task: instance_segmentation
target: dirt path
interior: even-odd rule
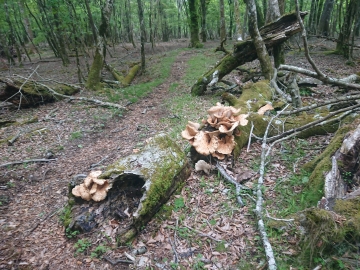
[[[180,79],[185,71],[186,62],[193,54],[181,51],[171,69],[171,76],[150,94],[139,102],[129,106],[123,117],[111,116],[109,110],[81,104],[70,104],[64,101],[46,105],[36,109],[27,110],[27,116],[37,116],[39,120],[30,127],[36,131],[20,137],[13,146],[1,145],[2,159],[4,164],[6,155],[8,160],[22,160],[37,156],[41,157],[47,152],[51,152],[57,160],[56,162],[28,164],[6,169],[1,174],[4,178],[0,181],[4,190],[1,190],[5,205],[0,208],[1,215],[0,220],[2,244],[0,250],[0,269],[88,269],[91,265],[97,269],[106,269],[109,264],[92,261],[88,264],[80,258],[74,257],[74,242],[65,237],[63,227],[59,221],[58,214],[67,201],[68,182],[74,175],[89,172],[91,165],[105,159],[100,165],[105,166],[120,157],[129,154],[135,149],[141,147],[145,140],[162,130],[160,119],[169,115],[164,103],[169,94],[168,89],[170,84]],[[16,128],[9,129],[1,135],[6,136],[15,132]]]

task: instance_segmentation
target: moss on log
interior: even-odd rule
[[[198,79],[192,87],[191,92],[194,95],[202,95],[206,90],[207,85],[211,82],[214,73],[218,71],[218,75],[219,80],[229,73],[238,66],[257,59],[256,49],[252,40],[248,39],[235,45],[232,54],[227,54],[215,67],[211,69]],[[291,13],[283,16],[274,22],[271,23],[264,26],[259,30],[267,49],[271,48],[275,45],[281,44],[293,35],[301,30],[297,21],[296,13]],[[302,11],[301,16],[304,17],[307,13]]]
[[[240,136],[235,136],[236,145],[234,152],[235,159],[239,155],[242,148],[248,143],[252,122],[254,126],[252,133],[261,138],[263,136],[270,120],[272,116],[260,115],[257,112],[259,108],[271,102],[273,98],[273,90],[269,85],[269,81],[261,81],[247,86],[243,90],[242,95],[238,98],[228,93],[224,93],[222,96],[223,100],[227,101],[230,105],[241,109],[241,113],[247,113],[249,122],[247,126],[239,126],[238,128],[241,132]],[[302,127],[303,126],[329,114],[329,110],[325,109],[316,113],[309,114],[305,112],[285,118],[279,117],[273,122],[269,130],[269,136],[275,136],[282,132]],[[336,132],[339,127],[339,120],[321,125],[315,125],[301,132],[296,136],[299,138],[307,138],[316,135],[322,135]],[[350,116],[344,120],[341,123],[345,123],[353,121],[355,116]],[[280,101],[276,102],[273,102],[273,104],[277,103],[279,107],[285,105]]]
[[[12,103],[17,106],[24,107],[28,107],[37,106],[37,105],[55,101],[55,100],[60,99],[58,96],[55,96],[45,87],[36,83],[35,81],[26,80],[13,77],[1,77],[0,82],[4,83],[0,90],[0,101],[6,101]],[[69,96],[79,92],[79,88],[61,84],[56,84],[49,86],[51,88],[55,91],[60,94]]]
[[[75,201],[71,193],[70,193],[71,215],[67,218],[68,230],[90,231],[96,226],[104,224],[111,219],[116,219],[119,223],[119,231],[117,238],[119,243],[125,243],[137,234],[166,202],[174,191],[181,186],[184,181],[190,174],[190,168],[188,164],[184,152],[166,135],[162,134],[154,137],[148,145],[140,152],[126,157],[119,160],[107,167],[99,178],[107,179],[111,183],[112,187],[109,191],[106,200],[99,202],[87,202],[77,198]],[[79,183],[71,183],[71,188]]]
[[[130,69],[128,73],[125,77],[121,75],[120,74],[116,69],[109,64],[106,64],[106,67],[111,73],[115,79],[116,81],[120,82],[123,87],[129,86],[135,77],[140,68],[140,65],[138,64],[133,65]]]

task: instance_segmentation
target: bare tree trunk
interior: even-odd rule
[[[268,0],[268,4],[266,18],[266,23],[268,23],[274,21],[280,17],[281,15],[278,0]],[[274,62],[275,68],[278,68],[280,65],[285,63],[285,58],[284,51],[281,44],[278,46],[274,46],[273,51]]]
[[[240,38],[242,38],[241,30],[240,13],[239,4],[239,0],[234,0],[234,13],[235,27],[234,36],[235,40],[240,40]]]
[[[349,44],[351,44],[351,33],[354,29],[355,18],[357,13],[360,6],[359,0],[350,0],[346,11],[346,15],[344,18],[344,20],[338,40],[336,48],[336,50],[347,58],[350,58],[350,48]]]
[[[257,17],[256,13],[257,15],[255,0],[247,0],[248,11],[249,19],[249,31],[256,49],[257,55],[261,65],[262,72],[265,78],[269,80],[271,79],[272,70],[272,66],[270,58],[258,28]]]
[[[137,0],[138,8],[138,13],[140,25],[140,29],[141,47],[141,73],[144,73],[145,71],[145,52],[144,48],[145,38],[145,29],[144,20],[143,9],[141,0]]]
[[[202,42],[206,42],[207,38],[206,29],[206,17],[208,2],[205,0],[200,0],[201,16],[201,30],[200,34],[201,36]]]
[[[319,34],[324,36],[328,36],[330,32],[330,20],[334,4],[334,0],[326,0],[320,20],[318,28],[318,32]]]
[[[220,19],[220,40],[221,42],[225,40],[226,40],[226,30],[225,19],[225,15],[224,0],[219,0]]]

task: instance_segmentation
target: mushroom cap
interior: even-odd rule
[[[111,187],[108,181],[107,181],[101,186],[97,186],[97,190],[96,191],[92,196],[92,198],[93,200],[98,202],[104,200],[106,198],[107,194],[108,191]]]
[[[93,178],[97,178],[101,175],[102,171],[98,170],[99,171],[91,171],[89,174],[89,176]]]
[[[207,174],[209,174],[212,166],[205,161],[203,160],[199,160],[195,165],[195,170],[198,171],[203,171]]]
[[[84,179],[84,183],[82,183],[86,186],[84,187],[90,188],[90,187],[93,182],[93,178],[89,175]]]
[[[247,114],[241,114],[239,115],[235,117],[234,116],[234,120],[238,121],[241,126],[246,126],[248,123],[247,117],[250,115]]]
[[[220,153],[216,151],[213,153],[212,152],[212,156],[218,158],[219,160],[223,160],[225,157],[225,155]]]
[[[97,184],[98,185],[102,185],[106,182],[109,182],[107,180],[103,179],[99,179],[95,178],[94,180],[93,178],[93,182]]]
[[[72,194],[77,197],[81,197],[80,189],[80,185],[75,186],[72,190]]]
[[[85,186],[84,184],[79,184],[81,185],[75,186],[72,190],[72,194],[77,197],[81,197],[83,199],[87,201],[90,201],[91,197],[89,191]]]
[[[95,193],[97,191],[98,185],[95,183],[94,182],[89,192],[91,195]]]
[[[213,136],[211,137],[206,133],[204,131],[200,131],[194,138],[193,146],[194,146],[197,152],[203,155],[208,155],[212,153],[216,150],[218,143],[218,138],[217,136]]]
[[[199,128],[195,128],[197,127],[189,123],[190,124],[186,125],[186,129],[185,130],[181,132],[182,137],[187,140],[192,140],[197,133],[199,132],[198,129]],[[199,127],[201,126],[198,123]],[[192,123],[195,124],[197,123]]]
[[[234,130],[236,129],[234,128],[237,128],[239,124],[239,122],[235,122],[231,127],[232,128],[229,128],[225,125],[220,125],[219,130],[222,133],[224,133],[228,135],[229,136],[231,136],[232,135]]]
[[[232,152],[236,144],[234,138],[234,136],[230,135],[232,136],[226,136],[218,141],[218,146],[216,150],[217,152],[221,154],[228,155]]]

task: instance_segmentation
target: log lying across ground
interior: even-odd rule
[[[0,102],[2,101],[11,103],[19,107],[30,107],[49,102],[52,102],[61,97],[56,97],[56,96],[49,92],[48,88],[42,85],[31,80],[27,80],[19,77],[0,77]],[[50,87],[58,93],[62,95],[66,95],[70,96],[80,91],[80,87],[63,84],[55,84]]]
[[[219,80],[229,73],[237,67],[251,61],[257,59],[256,49],[251,39],[235,44],[232,54],[227,54],[216,66],[207,72],[200,78],[197,81],[192,87],[191,92],[194,95],[202,95],[206,91],[206,87],[214,80]],[[273,46],[281,44],[293,35],[301,31],[297,18],[296,13],[291,13],[283,16],[276,21],[264,26],[259,30],[262,37],[268,50],[272,48]],[[301,12],[302,19],[306,16],[308,12]]]

